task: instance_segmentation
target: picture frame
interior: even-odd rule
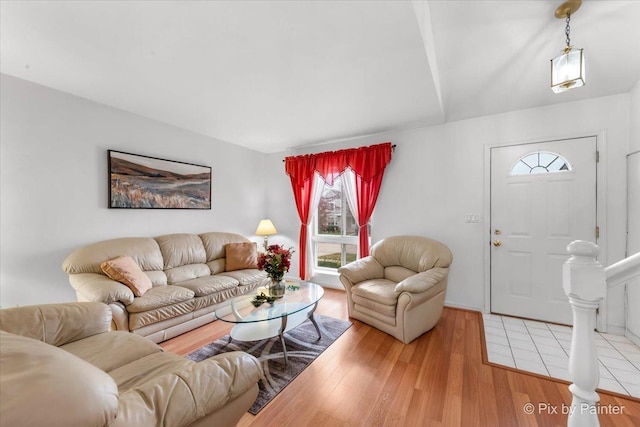
[[[211,209],[211,195],[212,167],[113,150],[108,150],[109,200],[109,209]]]

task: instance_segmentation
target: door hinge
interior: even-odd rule
[[[596,226],[595,229],[595,237],[598,238],[600,237],[600,231],[599,226]]]
[[[597,164],[600,160],[600,156],[599,151],[596,151],[596,162]]]

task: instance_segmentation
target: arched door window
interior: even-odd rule
[[[558,154],[546,151],[540,151],[528,154],[520,158],[511,168],[510,175],[522,175],[555,172],[565,172],[573,170],[570,164],[565,158]]]

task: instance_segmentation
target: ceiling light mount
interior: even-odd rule
[[[568,0],[557,8],[555,12],[555,17],[559,19],[567,18],[575,13],[580,7],[582,3],[582,0]]]
[[[571,16],[580,8],[582,0],[568,0],[556,9],[555,14],[556,18],[561,19],[566,19],[566,26],[565,30],[566,40],[566,46],[559,55],[551,60],[551,89],[556,93],[561,93],[573,88],[580,87],[585,85],[585,63],[583,49],[574,49],[570,43],[570,22]]]

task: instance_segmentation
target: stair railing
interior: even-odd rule
[[[600,302],[606,295],[607,289],[624,283],[640,275],[640,252],[605,268],[596,260],[600,250],[597,245],[591,242],[578,240],[569,244],[566,249],[571,256],[563,266],[563,287],[572,307],[573,315],[573,328],[569,364],[569,373],[572,384],[568,387],[573,396],[568,419],[568,427],[590,427],[599,426],[597,403],[600,397],[595,391],[599,382],[599,370],[594,335],[596,311]]]

